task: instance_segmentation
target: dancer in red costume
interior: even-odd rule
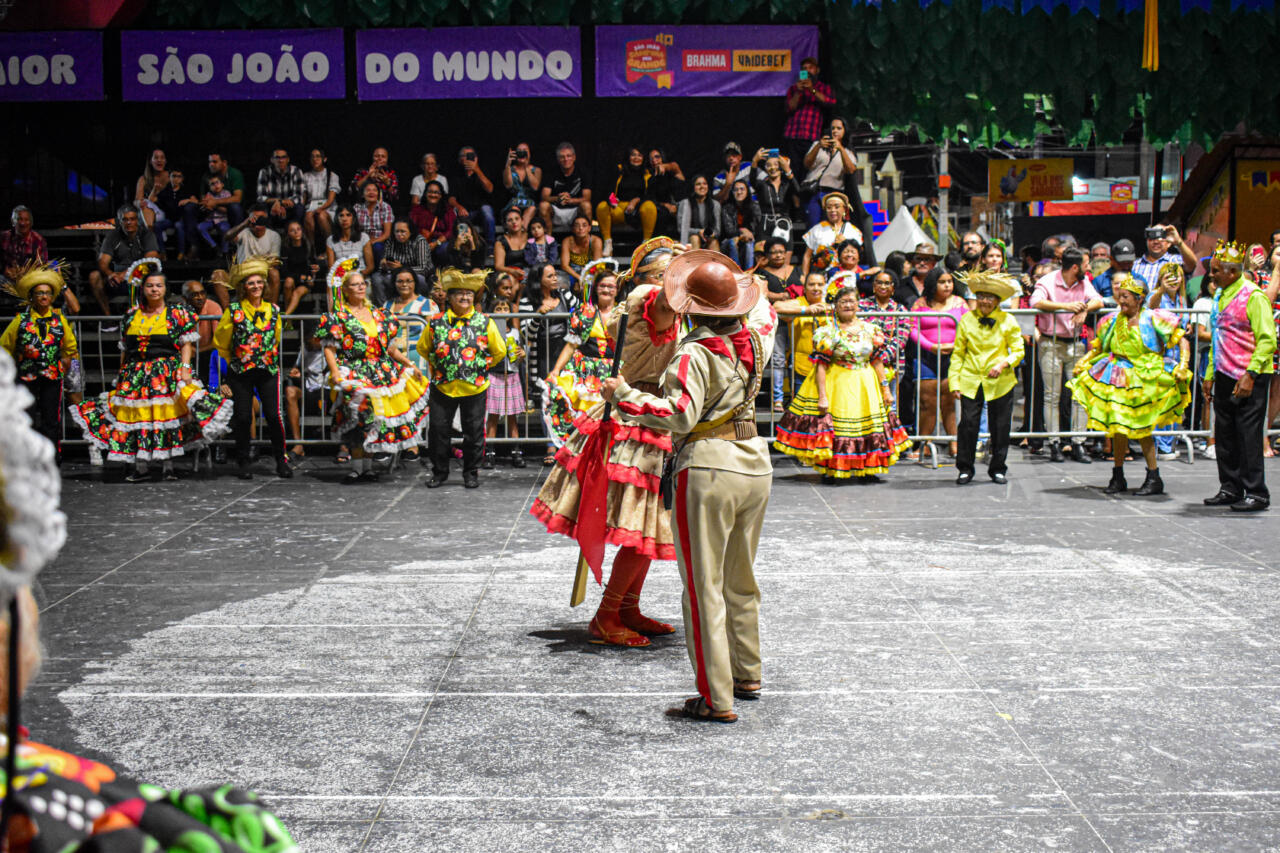
[[[675,560],[670,512],[663,508],[659,487],[665,455],[673,449],[669,433],[637,425],[613,413],[618,422],[607,466],[606,542],[619,546],[598,610],[589,625],[592,642],[632,647],[650,646],[649,636],[673,633],[673,626],[644,616],[639,609],[641,592],[652,559]],[[622,349],[621,375],[631,387],[658,395],[658,384],[680,341],[682,319],[668,304],[662,288],[663,275],[672,258],[685,248],[668,238],[658,237],[642,243],[632,255],[630,270],[619,280],[619,289],[631,286],[623,311],[614,311],[609,330],[610,341],[616,340],[616,324],[624,312],[630,318]],[[603,402],[578,418],[574,431],[557,454],[556,463],[530,511],[552,532],[575,537],[581,488],[576,473],[587,439],[600,428]],[[763,297],[748,318],[748,325],[765,335],[776,328],[777,316]]]

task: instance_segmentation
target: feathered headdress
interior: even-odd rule
[[[232,265],[229,274],[229,288],[239,296],[242,283],[248,278],[254,275],[259,275],[266,279],[269,274],[270,269],[280,264],[279,258],[274,256],[255,255],[240,263]]]
[[[141,286],[148,276],[163,273],[163,265],[158,258],[142,258],[132,263],[125,272],[125,279],[129,286],[131,303],[135,305],[140,304]]]
[[[581,272],[580,289],[581,302],[585,304],[590,301],[591,294],[596,280],[604,273],[617,274],[619,266],[616,261],[611,258],[602,258],[586,264]]]
[[[14,280],[3,285],[4,291],[16,296],[23,301],[29,301],[31,292],[36,286],[43,285],[49,286],[53,292],[53,298],[56,299],[65,286],[65,281],[58,268],[65,262],[56,260],[49,263],[38,261],[31,261],[19,269]]]

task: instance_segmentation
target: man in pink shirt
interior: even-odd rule
[[[1039,333],[1038,360],[1044,382],[1044,427],[1051,432],[1058,423],[1058,414],[1064,379],[1071,378],[1077,360],[1085,355],[1087,349],[1081,338],[1081,330],[1088,313],[1102,308],[1102,299],[1084,275],[1084,256],[1076,247],[1063,251],[1060,270],[1048,274],[1037,281],[1029,304],[1041,313],[1036,318],[1036,326]],[[1075,462],[1088,463],[1092,461],[1083,448],[1084,411],[1073,403],[1070,418],[1070,455]],[[1059,439],[1054,439],[1050,446],[1050,462],[1062,462],[1064,458]]]

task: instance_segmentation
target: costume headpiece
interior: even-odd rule
[[[834,274],[828,282],[826,293],[826,300],[830,302],[834,301],[836,295],[841,289],[849,287],[856,288],[857,286],[858,272],[851,270],[846,270]]]
[[[592,290],[598,277],[604,274],[616,274],[618,270],[618,263],[611,258],[603,258],[590,262],[581,270],[580,289],[581,303],[586,304],[590,299]]]
[[[440,275],[440,283],[446,294],[453,290],[466,290],[477,294],[484,289],[488,271],[483,270],[476,272],[465,273],[455,268],[446,268]]]
[[[1143,285],[1136,277],[1129,273],[1125,272],[1116,272],[1112,274],[1111,283],[1113,290],[1118,289],[1126,290],[1140,297],[1145,296],[1145,289]]]
[[[240,263],[231,266],[229,280],[229,288],[238,295],[243,282],[253,275],[259,275],[266,279],[271,268],[279,264],[279,259],[274,256],[255,255]]]
[[[697,249],[684,252],[673,259],[664,273],[663,286],[667,301],[676,313],[718,316],[739,316],[747,314],[759,300],[759,286],[752,275],[744,273],[734,261],[723,254],[708,250]]]
[[[142,258],[132,263],[126,270],[125,277],[130,289],[130,296],[133,304],[140,304],[141,287],[146,278],[151,275],[163,274],[163,266],[159,258]]]
[[[822,207],[824,212],[828,201],[834,198],[840,200],[844,206],[846,214],[852,209],[848,198],[843,192],[833,191],[824,195],[822,199]]]
[[[1180,279],[1185,279],[1185,274],[1181,264],[1174,262],[1166,262],[1159,267],[1157,275],[1157,281],[1161,281],[1171,274],[1175,275]]]
[[[1246,247],[1242,244],[1232,241],[1219,241],[1212,257],[1223,264],[1242,265],[1246,255]]]
[[[344,304],[341,291],[342,284],[347,275],[361,269],[362,259],[357,255],[351,255],[335,261],[328,274],[327,281],[331,300],[335,305]]]
[[[56,299],[65,286],[65,282],[58,268],[62,262],[57,261],[50,263],[31,261],[20,269],[12,282],[6,282],[3,289],[24,301],[30,301],[30,293],[37,286],[42,285],[49,286],[53,292],[53,298]]]
[[[642,274],[657,270],[670,259],[677,244],[675,240],[668,237],[655,237],[641,243],[632,254],[630,268],[620,276],[620,284],[629,283]],[[646,263],[646,258],[656,252],[663,252],[659,257],[649,259]]]
[[[1022,290],[1014,276],[1006,273],[982,270],[983,271],[958,271],[955,276],[972,294],[987,293],[995,295],[999,302],[1003,302]]]

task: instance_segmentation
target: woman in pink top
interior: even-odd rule
[[[919,435],[930,435],[934,433],[940,411],[945,434],[954,436],[956,429],[956,412],[946,378],[959,319],[970,310],[967,302],[954,294],[955,284],[951,274],[940,264],[930,271],[924,281],[922,295],[912,307],[912,312],[947,312],[951,317],[922,316],[912,328],[910,340],[919,345]],[[954,440],[949,447],[951,455],[957,451]],[[927,441],[923,448],[932,448]]]

